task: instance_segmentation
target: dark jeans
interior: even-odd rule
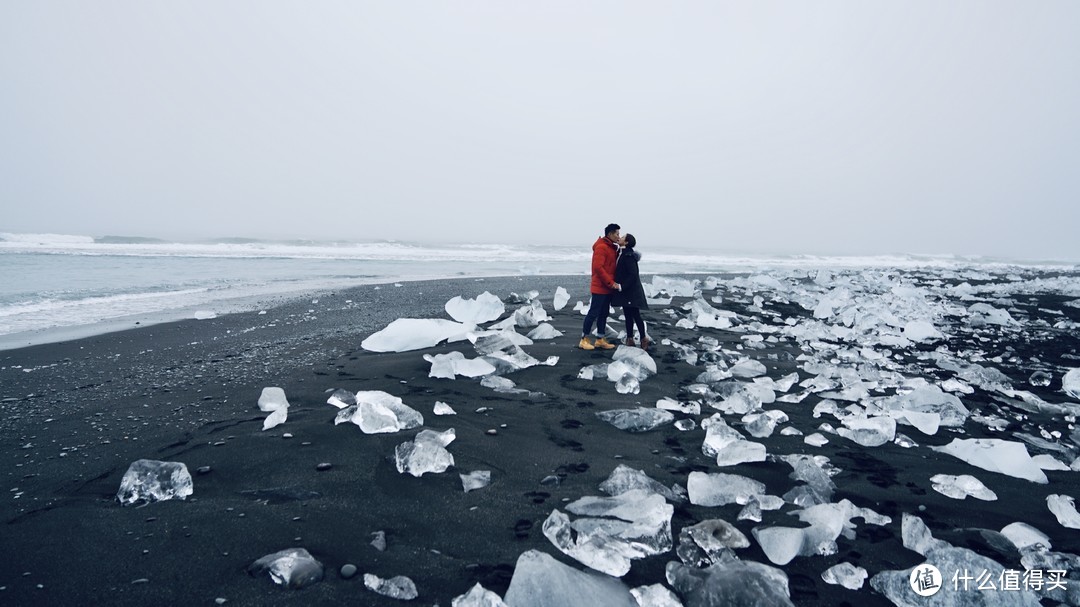
[[[607,329],[606,323],[612,297],[612,294],[592,294],[590,305],[584,320],[583,331],[582,335],[586,336],[591,333],[594,322],[596,323],[597,331],[600,338],[604,337]]]
[[[640,308],[628,305],[623,307],[627,337],[629,339],[634,339],[634,325],[636,325],[642,339],[646,336],[645,324],[640,312]]]

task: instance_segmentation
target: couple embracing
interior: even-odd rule
[[[635,324],[640,335],[640,346],[646,350],[650,344],[640,310],[649,308],[640,279],[638,264],[641,255],[635,250],[636,238],[631,234],[620,236],[621,226],[613,223],[605,226],[604,235],[593,244],[591,283],[590,287],[591,297],[590,306],[585,318],[579,348],[586,350],[600,349],[611,349],[616,347],[605,339],[607,318],[610,306],[623,307],[626,325],[626,345],[635,347],[634,332]],[[599,338],[591,343],[590,338],[594,322]]]

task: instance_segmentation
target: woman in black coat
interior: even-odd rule
[[[626,234],[624,241],[624,247],[620,253],[616,268],[615,281],[621,286],[621,290],[615,293],[612,300],[612,306],[621,306],[624,312],[627,336],[626,345],[635,347],[634,332],[635,324],[641,337],[640,344],[643,349],[647,349],[650,344],[640,310],[649,308],[640,278],[638,265],[641,255],[635,250],[636,238],[631,234]]]

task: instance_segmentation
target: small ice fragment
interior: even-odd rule
[[[543,322],[538,325],[527,334],[530,339],[537,340],[546,340],[560,337],[564,334],[555,328],[547,322]]]
[[[198,310],[193,313],[192,318],[196,320],[205,320],[217,318],[217,314],[215,312],[206,310]]]
[[[264,420],[262,428],[263,431],[276,427],[283,423],[287,420],[288,409],[287,405],[271,412]]]
[[[500,298],[486,291],[473,299],[469,299],[457,296],[447,301],[444,307],[448,315],[456,321],[467,324],[480,324],[499,318],[505,311],[505,306]]]
[[[451,428],[442,433],[426,429],[419,432],[414,440],[399,444],[395,450],[395,459],[396,467],[399,473],[408,473],[415,477],[419,477],[426,473],[442,473],[455,464],[453,455],[444,448],[456,438],[455,430]]]
[[[899,432],[893,442],[897,445],[903,448],[911,448],[920,446],[916,442],[909,437]]]
[[[626,585],[616,578],[592,572],[582,571],[564,564],[545,553],[533,549],[519,555],[512,578],[504,599],[508,605],[538,607],[639,607]]]
[[[939,474],[930,478],[934,490],[950,498],[962,500],[969,496],[986,501],[997,501],[997,495],[976,478],[969,475],[962,475],[958,476]]]
[[[568,302],[570,297],[568,292],[563,286],[557,286],[553,300],[553,306],[554,310],[559,311],[563,309]]]
[[[619,409],[597,412],[596,417],[611,424],[620,429],[631,432],[643,432],[652,430],[674,421],[674,414],[669,411],[654,408],[638,407],[633,409]]]
[[[419,595],[415,586],[412,580],[404,576],[398,576],[388,579],[383,579],[373,574],[367,573],[364,576],[364,585],[369,589],[383,596],[400,600],[410,600],[414,599]]]
[[[327,404],[331,404],[339,409],[343,409],[356,404],[355,394],[350,391],[342,389],[336,389],[327,400]]]
[[[803,551],[805,536],[804,529],[778,526],[751,529],[752,533],[767,557],[773,563],[779,565],[786,565]]]
[[[380,530],[372,533],[371,535],[373,539],[370,543],[371,545],[381,552],[386,550],[387,546],[386,536],[385,531]]]
[[[1046,470],[1067,471],[1071,470],[1070,466],[1065,464],[1051,455],[1049,454],[1042,454],[1031,457],[1032,461],[1042,470]]]
[[[351,422],[357,425],[365,434],[392,433],[422,426],[424,422],[422,414],[404,404],[401,399],[382,391],[361,391],[356,393],[357,404],[340,411],[335,420],[335,424]]]
[[[486,589],[478,582],[466,593],[452,599],[451,607],[508,607],[506,603],[495,593]]]
[[[1080,514],[1077,510],[1075,505],[1074,500],[1071,496],[1059,494],[1051,494],[1046,499],[1048,507],[1062,526],[1073,529],[1080,529]]]
[[[303,588],[319,581],[323,578],[324,572],[323,565],[318,561],[304,548],[291,548],[267,555],[255,561],[246,569],[250,576],[257,576],[268,573],[276,584],[295,589]]]
[[[289,404],[283,389],[278,387],[265,387],[262,391],[258,403],[259,409],[264,412],[271,412],[283,408],[287,408]]]
[[[988,471],[996,472],[1042,484],[1047,484],[1048,480],[1045,474],[1031,458],[1024,444],[1000,439],[954,439],[950,444],[940,447],[931,447],[933,450],[949,454],[970,464]]]
[[[692,606],[756,607],[760,606],[783,607],[794,607],[790,599],[787,575],[779,569],[754,561],[729,560],[701,569],[673,561],[667,563],[666,576],[669,584]]]
[[[695,429],[697,425],[694,419],[683,419],[675,422],[674,426],[681,431],[690,431]]]
[[[829,442],[827,438],[820,433],[816,432],[808,435],[804,438],[804,443],[812,446],[819,447],[823,446]]]
[[[116,497],[122,505],[130,505],[140,501],[148,503],[176,498],[183,500],[194,492],[192,478],[185,464],[180,462],[169,462],[141,459],[132,463],[124,474]]]
[[[748,379],[767,374],[767,369],[763,363],[753,359],[743,359],[732,366],[729,371],[735,377]]]
[[[694,471],[689,474],[687,485],[690,502],[695,505],[706,506],[721,506],[734,503],[745,505],[753,496],[765,494],[765,485],[753,479],[738,475],[722,473],[706,473],[698,471]]]
[[[464,354],[458,351],[454,351],[445,354],[431,355],[427,354],[423,355],[424,360],[432,364],[428,377],[448,379],[455,379],[457,375],[468,377],[480,377],[496,372],[496,367],[482,358],[467,359]]]
[[[842,421],[843,426],[837,429],[838,434],[865,447],[876,447],[892,441],[895,437],[896,421],[890,417],[875,417],[871,418],[847,418]]]
[[[675,412],[681,412],[690,415],[700,415],[700,404],[695,402],[681,402],[668,397],[663,397],[657,401],[656,406],[657,408]]]
[[[433,413],[440,416],[445,415],[456,415],[456,411],[452,407],[446,403],[441,401],[436,401],[434,405]]]
[[[1052,375],[1044,371],[1034,371],[1029,378],[1030,385],[1037,387],[1044,387],[1049,386],[1052,380]]]
[[[853,590],[860,590],[868,576],[868,574],[866,570],[846,562],[842,562],[828,569],[822,573],[822,578],[827,584],[841,585],[846,588]]]
[[[468,474],[459,474],[463,487],[465,493],[485,487],[491,483],[491,472],[487,470],[481,470],[472,472]]]
[[[1048,550],[1052,548],[1050,538],[1044,533],[1029,524],[1021,522],[1015,522],[1008,525],[1001,530],[1001,533],[1015,545],[1017,549],[1022,551],[1031,546],[1040,545],[1044,546]]]
[[[614,497],[635,489],[640,489],[663,496],[667,500],[674,502],[685,501],[684,497],[677,495],[674,491],[648,476],[644,471],[631,468],[620,463],[608,478],[599,485],[599,490]]]

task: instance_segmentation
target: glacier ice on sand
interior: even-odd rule
[[[424,420],[422,414],[408,406],[398,397],[382,391],[360,391],[355,394],[356,404],[339,411],[335,419],[335,424],[352,423],[358,426],[366,434],[391,433],[423,426]]]
[[[153,502],[174,499],[184,500],[193,493],[193,483],[192,478],[185,464],[181,462],[169,462],[141,459],[130,464],[122,479],[116,498],[124,506],[142,502]]]
[[[419,477],[427,473],[442,473],[455,464],[454,457],[445,449],[456,437],[455,430],[451,428],[442,432],[424,429],[420,431],[413,440],[398,445],[395,450],[395,464],[399,473],[407,473],[415,477]]]
[[[315,583],[323,579],[324,573],[323,565],[318,561],[305,548],[290,548],[260,558],[249,565],[246,572],[255,577],[268,573],[274,583],[293,589],[300,589]]]
[[[564,564],[544,552],[529,550],[519,556],[504,601],[511,607],[639,607],[630,590],[621,580],[607,575],[579,570]]]
[[[499,298],[489,292],[485,291],[474,299],[470,299],[457,296],[446,302],[444,308],[448,315],[459,323],[476,325],[497,319],[505,312],[505,306]]]
[[[414,582],[409,578],[405,576],[396,576],[388,579],[384,579],[371,573],[366,573],[363,579],[365,587],[380,595],[400,600],[411,600],[417,598],[418,592]]]
[[[363,349],[374,352],[403,352],[434,347],[443,341],[462,337],[475,326],[442,319],[422,319],[400,318],[391,322],[388,326],[364,339],[360,344]]]

